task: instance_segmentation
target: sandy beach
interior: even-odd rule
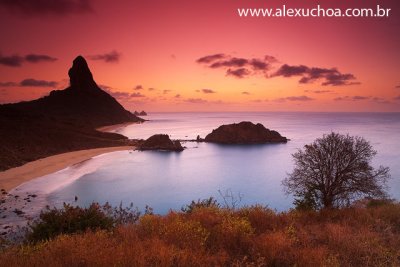
[[[121,146],[117,147],[109,147],[75,151],[56,155],[48,157],[31,162],[19,167],[9,169],[0,173],[0,188],[8,191],[27,181],[49,174],[86,160],[98,155],[110,152],[133,149],[133,146]]]
[[[98,131],[105,132],[117,132],[123,128],[124,128],[129,125],[133,124],[137,124],[141,122],[127,122],[125,123],[117,124],[100,127],[95,129]]]

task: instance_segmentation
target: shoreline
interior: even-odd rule
[[[126,122],[124,123],[116,124],[105,126],[104,126],[94,129],[101,132],[109,132],[116,133],[120,130],[126,127],[127,126],[134,124],[140,124],[143,122]]]
[[[136,146],[119,146],[117,147],[108,147],[91,149],[79,150],[55,155],[51,156],[27,163],[21,166],[13,168],[0,172],[0,189],[6,190],[7,192],[26,182],[45,175],[53,173],[68,167],[68,166],[76,164],[102,154],[117,151],[134,149]]]

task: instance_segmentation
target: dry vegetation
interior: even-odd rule
[[[101,230],[88,232],[81,234],[61,235],[51,240],[34,244],[10,247],[0,253],[0,265],[5,266],[400,266],[400,204],[385,204],[374,207],[364,208],[349,208],[337,210],[307,211],[293,211],[282,213],[277,213],[266,208],[258,206],[231,210],[215,206],[194,208],[183,212],[171,212],[164,216],[145,214],[135,223],[118,226],[110,231]]]

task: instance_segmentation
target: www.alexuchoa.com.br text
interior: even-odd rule
[[[338,8],[324,8],[319,5],[312,8],[291,8],[284,5],[278,8],[238,8],[237,11],[238,16],[243,17],[257,17],[261,18],[276,17],[278,18],[283,17],[379,17],[389,17],[391,9],[382,7],[378,5],[374,8],[348,8],[344,9]]]

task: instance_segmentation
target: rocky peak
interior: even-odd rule
[[[73,65],[69,70],[68,74],[70,78],[70,82],[71,88],[84,90],[97,89],[98,87],[94,80],[91,72],[86,61],[82,56],[79,56],[74,59],[73,64]]]

